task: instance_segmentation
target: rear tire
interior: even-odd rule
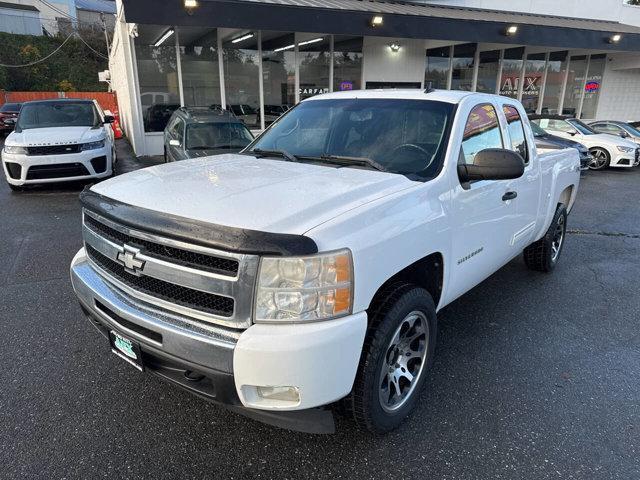
[[[386,433],[398,427],[414,409],[422,392],[428,371],[432,364],[437,333],[437,320],[434,302],[430,294],[424,289],[405,282],[392,283],[378,294],[369,311],[369,325],[353,390],[345,400],[345,406],[358,426],[378,434]]]
[[[608,151],[603,148],[599,147],[594,147],[589,150],[593,157],[594,157],[592,161],[589,165],[589,169],[594,170],[601,170],[607,168],[610,164],[611,157]]]
[[[554,269],[560,257],[566,239],[567,211],[564,205],[560,205],[557,209],[551,224],[544,237],[530,245],[525,249],[523,254],[525,263],[528,268],[535,271],[550,272]]]

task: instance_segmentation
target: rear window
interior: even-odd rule
[[[198,150],[227,149],[234,149],[243,148],[249,145],[253,139],[252,135],[244,125],[240,123],[231,123],[217,122],[215,123],[196,123],[187,125],[186,134],[186,149]]]
[[[6,103],[0,107],[0,112],[19,112],[22,104],[18,103]]]

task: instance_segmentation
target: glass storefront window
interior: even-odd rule
[[[181,58],[181,67],[185,106],[194,106],[221,107],[219,68],[219,63],[217,41],[217,33],[215,29],[204,32],[185,28],[179,30],[179,35]],[[194,41],[189,40],[195,37]]]
[[[563,108],[563,114],[573,116],[577,115],[584,84],[587,65],[587,56],[583,55],[581,56],[572,56],[570,59],[568,76]]]
[[[447,89],[450,61],[450,47],[446,45],[446,47],[427,49],[426,54],[425,79],[425,89],[430,82],[433,89]]]
[[[584,99],[580,118],[585,119],[594,119],[601,88],[606,59],[606,55],[602,54],[600,55],[591,55],[586,83],[584,87]]]
[[[136,41],[135,48],[144,126],[145,132],[162,132],[174,110],[180,106],[175,45],[171,37],[165,44],[158,47],[150,45],[140,44]]]
[[[266,126],[270,124],[295,104],[295,39],[293,33],[270,32],[262,32],[262,48],[265,121]]]
[[[544,77],[544,73],[546,62],[546,53],[529,54],[525,63],[525,73],[522,98],[522,103],[527,113],[535,113],[538,107],[539,99]]]
[[[500,54],[500,50],[480,52],[479,58],[480,58],[476,91],[484,93],[496,94],[497,86],[497,77],[499,68]]]
[[[517,98],[518,94],[520,79],[522,68],[524,51],[524,47],[505,49],[502,67],[502,71],[500,87],[500,95],[507,96],[513,98]]]
[[[307,36],[301,37],[298,41],[299,57],[299,74],[300,100],[320,94],[329,92],[331,52],[330,49],[330,35],[319,35],[308,38]]]
[[[454,53],[452,63],[452,81],[451,90],[463,90],[468,91],[472,90],[474,69],[474,57],[477,45],[474,43],[469,44],[463,44],[454,46]]]
[[[562,51],[558,52],[550,52],[549,61],[547,71],[547,78],[545,86],[544,97],[542,105],[541,113],[546,114],[558,114],[558,110],[566,68],[567,51]]]
[[[258,33],[243,31],[237,31],[225,36],[222,40],[226,102],[227,108],[231,111],[250,128],[260,128],[259,66]]]
[[[362,37],[334,36],[334,54],[333,58],[334,64],[334,72],[333,91],[340,91],[357,90],[361,89],[361,82],[363,55],[362,51],[363,45],[363,41]]]

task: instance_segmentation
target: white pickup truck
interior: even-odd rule
[[[305,100],[277,121],[243,152],[177,162],[144,169],[105,181],[82,192],[84,246],[71,261],[71,279],[80,303],[92,323],[109,339],[112,351],[138,369],[152,372],[201,396],[268,423],[309,432],[325,432],[333,430],[332,405],[341,405],[363,427],[380,434],[396,427],[415,408],[433,358],[437,328],[436,313],[524,251],[526,266],[546,273],[556,266],[564,243],[567,217],[576,197],[580,176],[577,150],[560,150],[539,157],[523,106],[513,99],[470,92],[398,90],[332,93]]]

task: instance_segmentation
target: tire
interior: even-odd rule
[[[380,293],[370,309],[369,325],[353,389],[344,402],[346,409],[352,416],[358,426],[377,434],[386,433],[398,427],[414,409],[423,389],[427,374],[432,364],[437,333],[437,322],[434,302],[430,294],[424,289],[405,282],[398,282],[389,285]],[[413,380],[409,381],[409,375],[413,376]]]
[[[594,147],[589,150],[593,157],[594,157],[592,161],[589,165],[589,169],[594,170],[601,170],[607,168],[610,164],[611,157],[609,153],[606,149],[599,147]]]
[[[566,239],[567,217],[567,212],[564,205],[560,205],[557,209],[551,224],[544,237],[530,245],[525,249],[523,254],[525,263],[528,268],[535,271],[546,272],[551,272],[555,267],[560,257]]]
[[[168,163],[168,159],[166,146],[165,145],[164,150],[163,157],[164,163]]]
[[[24,191],[24,187],[22,186],[18,186],[8,183],[7,183],[12,192],[20,192]]]

